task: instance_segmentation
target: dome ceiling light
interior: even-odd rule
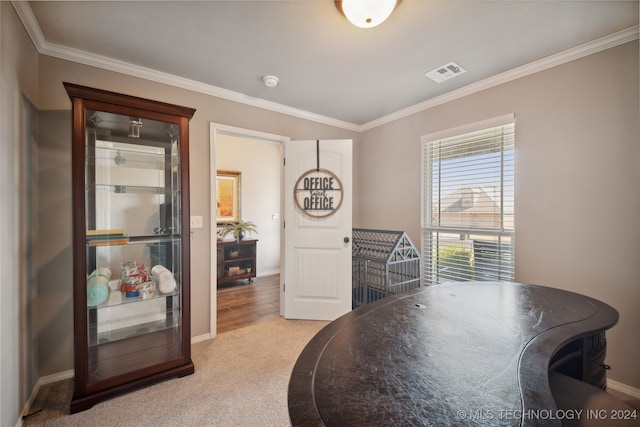
[[[354,25],[361,28],[371,28],[380,24],[388,18],[393,11],[400,0],[335,0],[336,6],[341,13]]]

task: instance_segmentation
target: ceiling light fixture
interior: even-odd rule
[[[278,85],[279,81],[278,77],[272,75],[268,75],[263,77],[263,82],[267,87],[272,88],[276,87]]]
[[[393,11],[400,0],[335,0],[336,6],[341,13],[354,25],[361,28],[371,28],[380,24],[388,18]]]

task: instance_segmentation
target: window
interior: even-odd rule
[[[445,134],[428,135],[422,138],[423,162],[423,181],[422,248],[424,264],[423,280],[427,285],[453,281],[514,281],[514,139],[514,116],[510,115]]]

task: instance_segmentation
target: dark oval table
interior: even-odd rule
[[[470,425],[514,426],[519,425],[561,425],[549,385],[549,367],[554,366],[581,380],[594,378],[591,371],[599,369],[604,355],[604,332],[618,321],[618,312],[608,305],[586,296],[553,288],[516,283],[494,282],[465,282],[435,285],[421,288],[405,294],[390,296],[359,308],[331,322],[310,341],[297,360],[291,375],[288,392],[289,413],[293,426],[447,426]],[[596,366],[586,357],[596,352]]]

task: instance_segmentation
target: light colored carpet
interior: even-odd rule
[[[290,425],[287,404],[287,391],[290,375],[298,356],[307,343],[327,322],[280,319],[275,320],[220,334],[214,339],[192,345],[192,356],[195,366],[195,373],[186,377],[167,380],[156,384],[97,404],[91,409],[71,415],[45,413],[45,409],[27,420],[29,425],[64,426],[195,426],[281,427]]]

